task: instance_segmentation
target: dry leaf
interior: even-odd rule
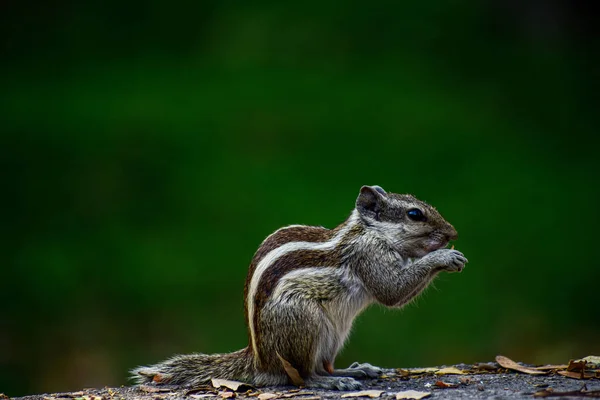
[[[214,388],[219,388],[223,387],[235,391],[245,391],[249,389],[253,389],[253,386],[242,382],[223,379],[219,379],[213,378],[211,382]]]
[[[235,398],[236,396],[235,392],[225,391],[219,391],[218,394],[221,398],[226,399],[231,398]]]
[[[292,366],[289,362],[279,355],[279,353],[276,353],[281,362],[286,373],[292,382],[295,386],[302,386],[304,385],[304,381],[302,377],[300,375],[297,369]]]
[[[379,390],[364,390],[366,391],[353,392],[345,394],[340,397],[344,398],[363,397],[377,398],[381,396],[381,394],[385,391]]]
[[[558,370],[565,369],[569,366],[567,365],[561,364],[563,365],[547,365],[536,367],[534,369],[542,371],[549,370]]]
[[[512,360],[503,356],[500,355],[496,356],[496,360],[502,367],[513,370],[533,375],[540,375],[547,373],[544,371],[540,371],[535,369],[522,366],[518,364]]]
[[[594,377],[594,374],[589,373],[585,373],[582,369],[582,371],[575,372],[577,371],[557,371],[557,373],[563,376],[574,379],[589,379]]]
[[[567,371],[580,371],[585,370],[586,366],[586,362],[582,360],[577,361],[573,360],[570,360],[567,369]]]
[[[453,388],[457,386],[456,384],[448,383],[449,382],[444,382],[440,380],[439,380],[435,382],[435,386],[442,388]]]
[[[290,398],[298,396],[314,395],[316,393],[307,391],[293,390],[295,391],[290,391],[290,393],[287,393],[280,396],[283,398]],[[301,399],[304,400],[306,399]]]
[[[407,369],[402,369],[398,368],[397,370],[396,368],[396,373],[401,376],[404,377],[406,377],[410,375],[410,371],[406,370]]]
[[[458,380],[463,384],[468,385],[472,383],[472,379],[469,377],[462,377]]]
[[[408,370],[411,375],[417,374],[430,373],[434,373],[439,370],[439,368],[435,368],[429,367],[431,368],[426,368],[412,369]]]
[[[466,374],[465,372],[457,368],[453,367],[446,367],[448,368],[443,368],[435,372],[436,375],[453,375],[451,374],[457,375],[461,375]]]
[[[585,361],[586,363],[587,364],[592,364],[587,366],[587,368],[599,368],[600,366],[600,356],[588,356],[576,361]]]
[[[432,394],[429,392],[423,392],[412,390],[407,390],[409,391],[404,391],[396,393],[396,400],[409,399],[413,399],[418,400],[429,396]]]
[[[279,397],[279,395],[278,394],[270,393],[263,393],[259,395],[258,394],[258,399],[263,400],[268,400]]]

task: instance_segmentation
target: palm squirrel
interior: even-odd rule
[[[177,355],[159,364],[133,369],[133,378],[139,383],[152,382],[190,387],[206,384],[213,378],[236,380],[259,386],[284,385],[291,381],[282,364],[286,360],[298,372],[307,387],[347,390],[358,389],[361,385],[356,379],[377,377],[383,370],[368,364],[353,363],[348,369],[333,369],[334,360],[349,334],[354,318],[369,305],[376,302],[389,307],[402,307],[421,292],[440,271],[460,272],[467,260],[460,251],[445,248],[450,240],[458,239],[456,229],[443,218],[435,208],[411,195],[388,193],[378,186],[362,186],[355,208],[347,220],[332,230],[321,227],[294,225],[281,228],[266,238],[256,252],[249,267],[244,293],[246,322],[248,327],[249,344],[246,348],[232,353],[208,355],[202,354]]]

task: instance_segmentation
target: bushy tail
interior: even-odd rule
[[[204,354],[177,355],[161,363],[144,367],[139,367],[131,371],[133,380],[137,383],[147,383],[152,382],[160,384],[168,384],[192,387],[208,384],[212,378],[235,380],[249,383],[253,383],[254,377],[253,359],[247,348],[232,353],[208,355]]]

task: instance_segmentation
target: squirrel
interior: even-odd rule
[[[333,369],[334,360],[349,334],[354,318],[370,304],[379,303],[389,307],[399,308],[411,301],[442,271],[461,272],[467,260],[461,252],[446,247],[450,241],[458,239],[456,229],[443,218],[435,208],[411,195],[388,193],[379,186],[362,186],[351,215],[341,224],[332,230],[321,227],[292,225],[277,230],[263,241],[251,261],[244,290],[245,316],[248,329],[249,343],[246,348],[227,354],[203,354],[177,355],[161,363],[132,370],[133,378],[137,383],[167,384],[192,387],[209,383],[212,378],[242,381],[258,387],[290,384],[294,380],[284,365],[286,361],[298,372],[305,387],[345,390],[357,389],[362,386],[356,379],[374,378],[382,374],[382,369],[371,365],[354,363],[345,369]]]

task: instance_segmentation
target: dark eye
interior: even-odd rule
[[[421,222],[426,221],[426,217],[423,214],[421,210],[414,208],[407,211],[407,214],[410,219],[414,221],[419,221]]]

